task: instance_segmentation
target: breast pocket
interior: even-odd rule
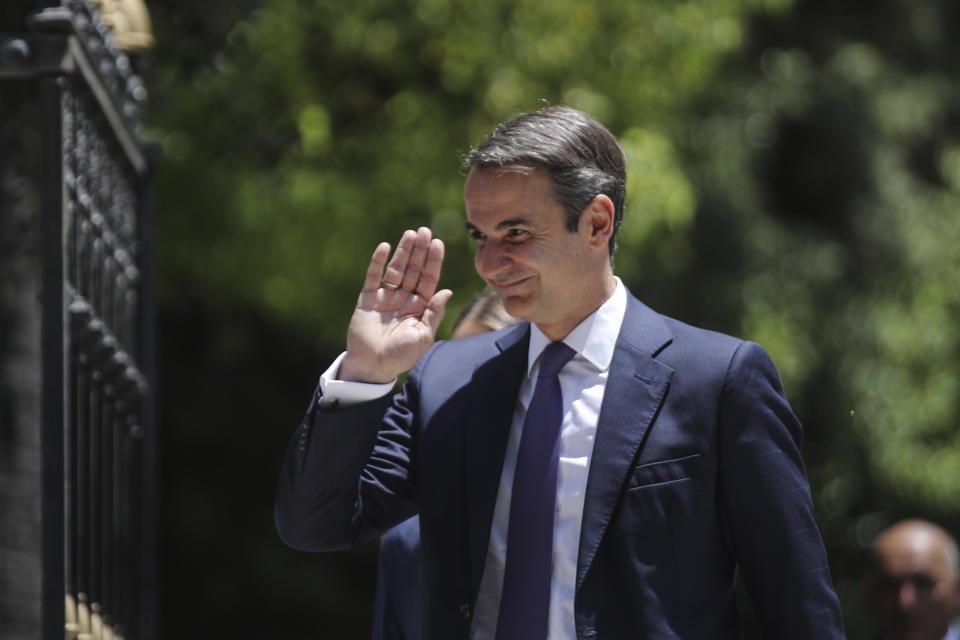
[[[673,482],[699,478],[701,474],[701,454],[698,453],[680,458],[643,464],[634,468],[631,474],[628,486],[628,491],[640,491]]]
[[[629,477],[625,499],[626,506],[632,513],[632,517],[646,523],[662,521],[669,519],[685,519],[691,516],[701,484],[702,470],[702,461],[701,454],[694,454],[685,457],[643,464],[634,468]]]

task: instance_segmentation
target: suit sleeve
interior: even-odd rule
[[[301,550],[326,551],[350,548],[377,537],[390,527],[415,513],[415,480],[413,470],[418,374],[428,356],[424,356],[410,374],[401,391],[391,398],[387,397],[346,407],[335,405],[324,409],[315,399],[311,404],[303,421],[289,442],[281,471],[275,504],[274,519],[279,536],[288,545]]]
[[[737,559],[765,638],[790,639],[842,639],[844,635],[839,604],[832,585],[826,554],[814,517],[809,485],[800,452],[802,428],[787,401],[778,375],[768,355],[759,345],[745,341],[735,352],[726,375],[720,411],[721,472],[720,511],[726,533]]]

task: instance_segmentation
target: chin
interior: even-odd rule
[[[522,320],[531,321],[531,316],[534,306],[528,298],[518,295],[516,296],[508,296],[502,297],[505,309],[509,315]]]

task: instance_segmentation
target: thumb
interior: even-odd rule
[[[432,333],[435,335],[444,316],[447,303],[453,295],[452,291],[448,289],[444,289],[435,293],[430,300],[423,314],[422,319],[430,328]]]

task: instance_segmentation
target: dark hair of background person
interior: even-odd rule
[[[553,106],[535,112],[524,114],[498,125],[487,138],[463,157],[464,168],[533,168],[547,171],[553,183],[556,198],[566,211],[566,229],[571,232],[576,231],[581,213],[596,195],[606,194],[614,203],[614,231],[609,243],[610,255],[612,259],[616,246],[615,238],[623,217],[626,189],[626,161],[623,151],[614,137],[605,127],[583,112],[566,106]]]
[[[490,331],[494,331],[518,323],[519,319],[508,314],[499,295],[495,291],[489,290],[475,298],[461,311],[454,323],[451,338],[456,339]]]

